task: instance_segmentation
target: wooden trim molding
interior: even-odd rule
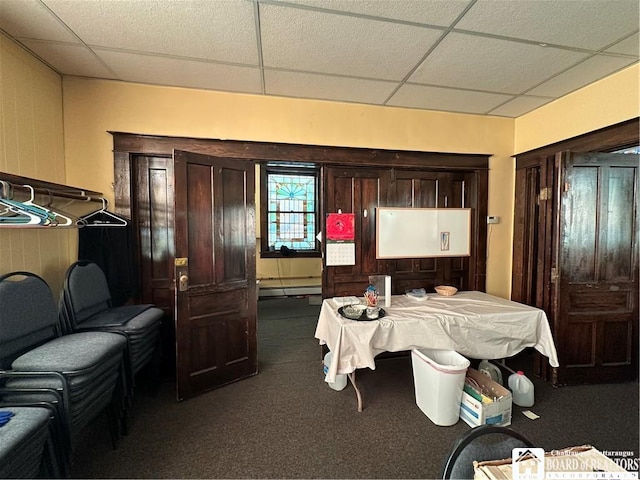
[[[113,137],[114,153],[167,155],[171,155],[174,149],[183,150],[222,157],[250,159],[260,162],[277,161],[314,163],[319,165],[332,164],[356,166],[389,167],[389,166],[430,168],[440,170],[488,170],[490,154],[463,154],[375,149],[258,142],[144,135],[109,131]]]
[[[540,165],[543,158],[554,155],[558,152],[567,150],[578,153],[594,151],[607,152],[638,145],[640,141],[640,116],[632,119],[609,126],[568,139],[515,155],[516,161],[516,169],[532,167]]]

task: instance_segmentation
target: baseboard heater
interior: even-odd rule
[[[322,290],[320,286],[306,286],[278,287],[265,287],[259,286],[259,297],[289,296],[310,295],[321,295]]]

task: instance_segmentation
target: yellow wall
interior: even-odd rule
[[[559,99],[532,112],[516,119],[515,138],[515,153],[521,153],[630,119],[638,117],[640,113],[640,66],[637,64],[613,75]]]
[[[106,131],[118,131],[148,134],[341,146],[448,152],[491,154],[489,182],[489,213],[502,217],[502,223],[493,226],[490,239],[487,272],[487,291],[505,297],[510,293],[511,244],[513,189],[513,153],[514,121],[510,119],[336,103],[141,85],[118,82],[75,78],[64,78],[64,93],[66,161],[69,182],[112,194],[113,171],[112,138]],[[280,262],[280,273],[289,276],[319,275],[320,262],[300,262]],[[258,276],[274,276],[278,263],[263,261],[258,264]]]
[[[62,82],[60,76],[0,34],[0,171],[8,173],[60,183],[65,183],[62,98]],[[4,228],[0,230],[0,274],[21,270],[31,271],[42,276],[52,288],[56,299],[67,267],[73,261],[69,245],[77,231],[58,228],[16,229]]]

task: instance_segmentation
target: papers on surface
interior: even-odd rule
[[[540,418],[539,415],[536,414],[529,410],[524,410],[526,411],[522,411],[522,414],[526,416],[528,418],[532,420],[534,420]]]

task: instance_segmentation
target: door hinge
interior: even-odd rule
[[[549,200],[551,197],[551,188],[549,187],[545,187],[541,189],[539,195],[539,199],[540,201]]]
[[[552,267],[551,270],[551,277],[550,279],[551,283],[556,283],[558,278],[558,274],[557,269],[556,267]]]
[[[570,188],[570,184],[567,182],[565,182],[564,185],[563,190],[564,192],[568,192]]]

